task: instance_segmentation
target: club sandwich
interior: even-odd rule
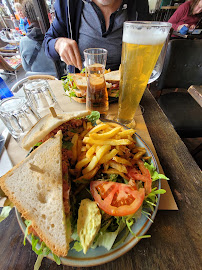
[[[76,73],[74,74],[69,74],[64,82],[64,89],[67,91],[68,95],[76,101],[80,103],[85,103],[86,101],[87,81],[86,77],[84,73]],[[120,74],[119,70],[110,72],[104,74],[109,97],[118,97]]]

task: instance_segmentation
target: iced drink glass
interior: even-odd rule
[[[98,111],[102,114],[107,114],[109,107],[108,98],[108,94],[105,80],[104,75],[107,57],[107,50],[100,48],[90,48],[85,50],[84,51],[85,61],[86,71],[87,81],[87,85],[86,106],[87,110],[93,111],[94,110]]]

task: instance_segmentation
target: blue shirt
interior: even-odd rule
[[[27,18],[25,17],[24,19],[20,18],[19,25],[19,29],[25,31],[27,34],[27,29],[29,26],[29,24]]]

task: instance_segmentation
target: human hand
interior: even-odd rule
[[[75,40],[72,40],[68,38],[66,38],[60,37],[62,38],[58,38],[55,44],[55,49],[58,53],[60,56],[62,61],[63,61],[68,65],[72,65],[76,67],[80,70],[82,69],[82,63],[80,54],[77,43]]]
[[[179,32],[183,26],[189,27],[189,25],[187,24],[183,24],[179,26],[178,25],[177,31]]]
[[[189,30],[191,30],[195,29],[196,25],[191,25],[189,28]]]

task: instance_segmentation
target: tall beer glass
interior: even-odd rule
[[[132,122],[137,108],[144,92],[147,84],[156,63],[168,34],[171,27],[171,23],[161,22],[137,22],[129,21],[124,23],[122,48],[121,67],[120,92],[119,99],[118,121],[124,124],[128,124]]]

